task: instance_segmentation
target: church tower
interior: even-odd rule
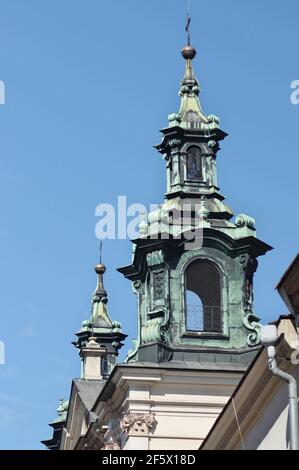
[[[127,362],[149,361],[155,363],[170,361],[187,360],[212,363],[221,369],[223,363],[249,364],[254,356],[259,344],[260,323],[253,306],[253,277],[258,265],[257,258],[272,248],[256,238],[255,219],[242,213],[233,220],[233,214],[218,187],[216,165],[220,143],[227,135],[220,127],[220,121],[217,116],[204,114],[199,100],[200,86],[193,70],[193,62],[197,51],[189,44],[181,51],[185,62],[185,71],[179,92],[181,102],[179,112],[168,116],[168,127],[162,129],[162,142],[155,148],[162,154],[166,165],[167,189],[164,202],[159,209],[144,216],[140,224],[140,238],[134,241],[134,256],[132,264],[118,270],[131,281],[138,300],[138,336],[134,349],[129,351]]]
[[[253,279],[260,257],[272,248],[256,237],[255,219],[242,213],[235,218],[219,188],[217,180],[217,161],[221,142],[227,135],[220,127],[220,119],[213,114],[205,115],[199,100],[200,87],[192,67],[197,53],[190,43],[188,34],[188,44],[182,51],[185,69],[179,92],[180,98],[179,112],[168,115],[168,126],[162,129],[162,142],[155,147],[165,160],[167,186],[164,201],[157,209],[142,215],[139,227],[140,235],[133,243],[133,258],[131,264],[118,270],[132,283],[137,299],[137,338],[124,363],[117,363],[116,358],[125,336],[120,329],[120,324],[111,320],[107,310],[107,295],[103,282],[105,267],[102,263],[96,266],[98,282],[92,301],[91,318],[83,323],[75,345],[79,348],[82,361],[82,377],[73,381],[67,415],[60,445],[60,449],[93,450],[182,450],[197,450],[232,394],[260,347],[260,322],[253,305]]]

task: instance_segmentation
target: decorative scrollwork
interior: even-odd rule
[[[180,123],[182,119],[180,114],[178,113],[171,113],[173,114],[169,114],[168,119],[169,123],[176,122]]]
[[[135,340],[132,340],[133,347],[129,350],[125,359],[126,364],[127,363],[130,362],[134,362],[134,358],[137,353],[138,349],[140,344],[139,345],[139,340],[133,339]]]
[[[140,289],[140,288],[142,284],[140,280],[136,280],[138,281],[134,281],[133,284],[133,288],[136,290]]]
[[[236,217],[236,225],[239,227],[247,227],[253,230],[257,229],[256,228],[256,224],[255,219],[245,214],[241,214]]]
[[[164,318],[155,318],[147,321],[145,325],[142,328],[141,335],[142,333],[142,342],[146,344],[146,343],[159,342],[164,343],[168,343],[169,341],[166,322]]]
[[[209,115],[207,118],[209,123],[214,123],[218,125],[220,124],[220,118],[213,114]]]
[[[253,276],[257,268],[258,264],[256,258],[252,257],[248,254],[244,254],[239,257],[239,262],[241,266],[242,271],[244,271],[243,298],[243,305],[245,316],[243,319],[243,323],[246,329],[252,331],[247,338],[247,344],[250,346],[256,346],[260,341],[260,332],[261,326],[259,322],[261,320],[253,312]]]
[[[253,331],[247,337],[247,344],[252,347],[258,345],[260,341],[260,336],[261,324],[259,323],[260,319],[260,318],[256,316],[252,313],[250,313],[246,315],[246,316],[243,320],[244,327],[245,326],[248,330]]]

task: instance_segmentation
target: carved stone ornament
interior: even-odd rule
[[[245,254],[247,255],[241,255],[239,259],[242,271],[245,273],[243,291],[243,302],[244,310],[248,312],[252,312],[253,306],[253,276],[257,268],[258,263],[256,259],[251,257],[252,256]]]
[[[220,118],[217,116],[213,114],[212,114],[207,117],[210,124],[211,123],[216,123],[218,126],[220,123]]]
[[[209,148],[214,149],[216,148],[218,144],[217,141],[213,140],[210,140],[208,143]]]
[[[260,340],[260,334],[261,326],[259,322],[260,318],[255,315],[253,311],[253,276],[257,268],[258,263],[256,259],[247,254],[245,254],[240,256],[239,260],[241,268],[244,272],[243,299],[243,307],[246,313],[245,317],[243,319],[243,324],[251,333],[247,337],[247,345],[253,347],[259,344]]]
[[[256,259],[247,254],[246,254],[239,256],[239,261],[242,269],[245,271],[248,276],[252,276],[256,271],[258,266],[258,263]]]
[[[156,272],[153,273],[153,282],[154,300],[156,300],[163,299],[165,295],[165,291],[164,293],[165,287],[165,273],[163,269],[162,271]]]
[[[255,219],[245,214],[241,214],[236,217],[236,225],[239,227],[247,227],[253,230],[257,229],[256,228],[256,224]]]
[[[133,283],[133,288],[136,290],[138,290],[142,285],[141,281],[139,280],[135,281]]]
[[[164,263],[164,255],[162,250],[158,251],[157,251],[150,253],[147,254],[147,262],[148,266],[154,266],[159,265]]]
[[[167,319],[159,318],[155,318],[146,322],[146,324],[142,327],[141,332],[142,342],[146,344],[154,342],[158,342],[167,343],[169,342],[169,338],[167,333],[167,329],[166,325]]]
[[[106,450],[104,451],[111,450],[121,450],[121,449],[120,445],[116,442],[107,442],[105,443],[104,444],[104,445],[101,450]]]
[[[168,142],[170,148],[178,148],[180,145],[181,147],[182,141],[178,139],[173,139]]]
[[[131,414],[125,415],[123,419],[121,420],[120,425],[122,431],[129,435],[140,436],[147,436],[151,427],[153,426],[155,419],[153,414],[141,414],[137,413],[135,414]]]

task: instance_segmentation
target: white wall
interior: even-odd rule
[[[246,436],[244,440],[246,450],[285,450],[289,448],[289,437],[288,424],[289,418],[288,395],[288,385],[282,381],[279,389],[272,399],[268,402],[266,406],[261,412],[257,420]],[[299,372],[297,367],[296,379],[299,384]]]
[[[184,370],[176,371],[170,371],[156,370],[154,379],[152,370],[147,376],[146,371],[139,372],[138,380],[132,376],[137,372],[130,370],[130,377],[124,380],[127,389],[125,397],[121,399],[120,405],[115,415],[114,423],[120,422],[125,415],[138,414],[142,415],[151,414],[154,418],[154,424],[145,432],[140,429],[140,433],[134,429],[122,434],[122,448],[127,450],[131,449],[168,450],[197,450],[208,433],[240,380],[242,374],[219,372],[206,372],[202,371],[194,372]],[[117,396],[121,391],[122,387],[116,387],[113,403],[119,401]],[[116,435],[118,430],[110,423],[110,427]]]

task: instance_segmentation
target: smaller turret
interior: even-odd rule
[[[58,417],[52,422],[48,424],[53,430],[53,435],[51,439],[44,440],[40,442],[45,445],[49,450],[59,450],[61,442],[63,429],[66,424],[67,415],[69,404],[69,402],[63,399],[59,399],[59,406],[57,410]]]
[[[104,286],[103,276],[106,271],[105,265],[101,262],[95,266],[95,271],[98,276],[98,282],[92,298],[91,313],[90,319],[83,322],[80,331],[75,335],[79,338],[73,343],[80,351],[80,355],[83,361],[86,362],[86,352],[90,351],[90,346],[98,345],[100,350],[99,359],[100,357],[101,370],[99,370],[99,376],[107,378],[116,362],[119,350],[123,345],[122,341],[127,337],[122,332],[120,323],[112,320],[109,315],[107,307],[108,300],[108,296]],[[82,370],[82,374],[87,379],[85,363],[83,365]]]

